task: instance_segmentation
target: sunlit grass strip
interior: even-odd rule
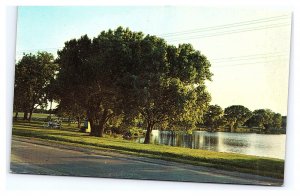
[[[106,137],[102,138],[92,137],[87,134],[63,129],[62,130],[42,128],[38,123],[14,123],[13,130],[13,135],[37,138],[54,141],[66,142],[75,146],[78,145],[91,146],[98,147],[114,151],[114,150],[123,153],[129,153],[134,155],[151,157],[196,165],[207,166],[226,170],[243,172],[278,178],[283,178],[284,170],[284,161],[279,159],[269,158],[238,154],[217,152],[198,149],[193,149],[161,145],[147,144],[142,144],[118,138]]]

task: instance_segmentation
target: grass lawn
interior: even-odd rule
[[[32,113],[32,118],[42,118],[46,119],[49,115],[50,114],[40,113]],[[19,118],[23,118],[24,113],[23,112],[19,112],[18,115]],[[15,113],[13,113],[13,116],[15,116]],[[53,114],[52,117],[55,117]]]
[[[190,164],[210,167],[232,171],[236,171],[278,178],[283,178],[284,172],[284,161],[280,159],[268,158],[246,155],[230,153],[226,153],[195,149],[149,144],[142,144],[132,141],[124,140],[121,138],[115,138],[110,136],[106,136],[102,138],[93,137],[88,135],[88,133],[82,133],[77,130],[74,125],[69,127],[66,125],[61,129],[53,129],[43,128],[43,122],[35,121],[30,123],[19,121],[13,123],[13,135],[25,137],[30,137],[53,141],[67,143],[76,146],[96,147],[97,148],[126,154],[130,154],[138,156],[142,156],[185,163]]]

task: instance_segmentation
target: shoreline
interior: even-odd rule
[[[233,153],[217,152],[205,150],[176,147],[163,145],[147,144],[147,145],[108,136],[103,137],[101,138],[90,136],[86,133],[82,133],[71,127],[60,129],[47,129],[42,127],[38,124],[28,123],[18,123],[14,122],[13,127],[13,137],[15,136],[39,139],[50,141],[67,143],[75,147],[78,146],[82,146],[99,148],[104,150],[115,151],[121,153],[147,157],[184,163],[199,166],[203,166],[230,171],[236,171],[258,175],[272,177],[280,179],[284,178],[284,161],[281,159],[260,157]]]

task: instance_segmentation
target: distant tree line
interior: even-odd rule
[[[207,128],[211,131],[218,131],[218,130],[234,132],[238,131],[239,126],[242,131],[261,133],[285,133],[286,125],[286,117],[278,113],[276,113],[269,109],[257,109],[252,112],[247,108],[241,105],[235,105],[227,107],[224,111],[220,106],[216,105],[210,105],[204,115],[203,123],[199,124],[201,126]]]

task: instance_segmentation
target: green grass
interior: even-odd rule
[[[46,119],[49,115],[50,114],[42,113],[33,113],[32,116],[32,118],[41,118]],[[23,112],[19,112],[18,115],[19,118],[23,118],[24,113]],[[15,116],[15,112],[14,111],[13,116]],[[54,117],[56,116],[52,114],[52,117]]]
[[[115,138],[107,136],[100,138],[90,136],[86,133],[81,133],[75,128],[66,126],[62,129],[48,129],[42,127],[43,122],[35,121],[30,123],[18,121],[20,122],[14,122],[13,127],[13,135],[25,137],[37,138],[45,140],[67,143],[76,146],[94,147],[111,151],[139,156],[142,156],[185,163],[195,165],[204,166],[227,170],[232,171],[236,171],[278,178],[283,178],[284,170],[284,161],[280,159],[267,158],[254,156],[230,153],[226,153],[195,149],[149,144],[142,144],[132,141],[124,140],[120,138]]]

